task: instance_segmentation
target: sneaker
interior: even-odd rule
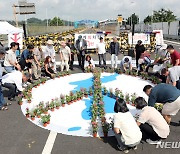
[[[137,146],[135,146],[131,148],[134,150],[137,150]]]
[[[146,139],[146,142],[150,144],[161,144],[161,140],[153,141],[150,139]]]
[[[119,150],[125,152],[123,153],[128,153],[130,151],[126,148],[123,148],[118,145],[117,146],[117,147]]]

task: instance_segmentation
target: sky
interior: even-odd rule
[[[122,15],[125,19],[131,15],[132,13],[136,13],[140,18],[141,22],[148,15],[152,15],[152,10],[158,10],[162,8],[169,9],[173,11],[175,15],[179,18],[180,16],[180,0],[27,0],[27,2],[34,2],[36,6],[36,14],[34,15],[27,15],[27,18],[36,17],[36,18],[45,19],[50,19],[56,16],[60,17],[61,19],[73,21],[82,20],[84,19],[97,20],[99,21],[107,19],[116,19],[118,14],[122,14]],[[12,4],[18,4],[18,0],[0,0],[0,20],[14,20]],[[19,21],[20,20],[24,20],[26,16],[22,15],[17,15]]]

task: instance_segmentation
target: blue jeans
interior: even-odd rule
[[[119,146],[123,149],[130,148],[134,147],[140,143],[140,141],[136,143],[128,145],[125,144],[125,141],[121,134],[116,134],[115,132],[115,136],[117,140]]]
[[[5,103],[4,97],[2,92],[2,88],[0,84],[0,108],[3,107],[3,106]]]
[[[10,73],[14,71],[15,69],[15,67],[13,66],[5,66],[4,69],[8,72],[6,73]]]

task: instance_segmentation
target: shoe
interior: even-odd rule
[[[125,152],[123,153],[128,153],[129,152],[128,148],[123,148],[118,145],[117,146],[117,147],[119,150]]]
[[[137,146],[135,146],[131,148],[134,150],[137,150]]]
[[[8,98],[9,101],[16,101],[16,99],[14,98]]]
[[[153,141],[150,139],[146,139],[146,142],[153,145],[156,144],[161,144],[161,140]]]

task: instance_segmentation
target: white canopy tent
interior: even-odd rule
[[[0,21],[0,35],[3,34],[10,34],[19,33],[23,33],[23,30],[19,28],[17,28],[8,23],[9,22],[4,21]]]

